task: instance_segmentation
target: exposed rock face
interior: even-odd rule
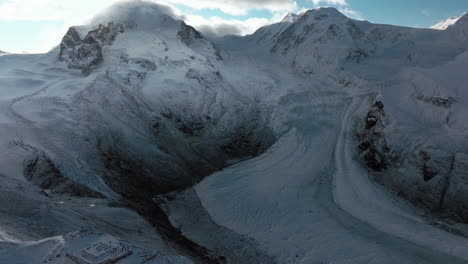
[[[59,60],[67,63],[69,68],[82,70],[84,73],[88,73],[103,61],[102,48],[105,45],[111,45],[118,34],[124,32],[124,27],[120,24],[109,23],[107,26],[101,25],[96,29],[91,31],[82,40],[77,30],[73,27],[69,28],[60,45],[61,51],[60,49]]]
[[[119,66],[115,67],[113,70],[112,77],[120,83],[127,85],[135,85],[146,78],[148,72],[157,70],[157,65],[152,61],[148,59],[142,58],[131,58],[126,54],[122,54],[120,57],[120,62]]]
[[[436,164],[432,164],[433,160],[429,153],[425,151],[421,151],[420,154],[422,163],[420,166],[421,172],[423,175],[424,181],[427,182],[433,179],[440,171],[437,167]]]
[[[85,38],[83,42],[87,42],[87,40],[93,41],[94,40],[100,44],[101,46],[108,45],[112,45],[117,35],[124,32],[124,26],[121,24],[115,24],[111,22],[106,26],[100,24],[98,28],[89,32]]]
[[[187,45],[191,45],[195,40],[199,39],[203,39],[203,36],[194,28],[182,22],[181,25],[181,30],[177,33],[177,37],[184,43]]]
[[[68,31],[64,37],[60,46],[61,48],[59,57],[60,61],[67,63],[68,67],[74,69],[79,69],[86,73],[91,71],[92,67],[96,66],[103,61],[102,53],[102,49],[98,42],[93,38],[88,38],[85,43],[80,37],[76,29],[72,27]]]
[[[346,61],[354,62],[358,64],[362,62],[364,60],[369,57],[369,53],[365,50],[358,48],[354,49],[349,49],[346,57]]]
[[[450,96],[446,97],[428,96],[418,95],[416,97],[417,100],[423,101],[423,102],[432,104],[439,107],[448,108],[446,109],[451,108],[454,103],[458,102],[459,101],[455,98],[451,97]]]
[[[347,27],[347,30],[350,35],[353,39],[361,39],[365,37],[365,32],[360,29],[352,20],[350,20],[346,23]]]
[[[306,37],[307,36],[317,32],[315,24],[307,24],[307,20],[311,17],[311,13],[306,11],[299,19],[284,30],[277,38],[277,40],[273,46],[270,51],[273,53],[280,51],[282,51],[282,54],[286,54],[289,50],[303,43]],[[300,34],[298,34],[299,29],[302,24],[306,24]],[[324,16],[323,18],[318,19],[316,20],[321,20],[325,18]]]
[[[83,185],[75,182],[63,176],[60,171],[51,160],[47,158],[44,154],[38,154],[25,161],[24,175],[27,180],[44,190],[41,194],[47,195],[47,191],[58,194],[63,194],[78,197],[105,198],[105,196],[100,193],[90,189]]]
[[[181,26],[179,31],[177,33],[177,38],[181,41],[188,46],[190,46],[197,43],[203,43],[215,56],[217,60],[222,60],[222,57],[219,49],[211,42],[205,39],[201,33],[191,26],[188,25],[183,22],[181,22]]]
[[[392,190],[402,197],[432,211],[439,212],[443,216],[447,216],[468,222],[468,196],[465,191],[468,187],[468,155],[464,153],[456,153],[431,145],[417,144],[413,146],[400,146],[394,141],[389,142],[384,132],[391,133],[385,130],[387,120],[382,102],[376,101],[367,114],[361,132],[357,134],[359,142],[358,147],[366,167],[375,172],[375,180]],[[449,107],[443,99],[443,103],[437,104],[431,100],[427,102],[440,107]],[[398,152],[398,157],[394,154]]]
[[[367,167],[378,172],[385,170],[388,166],[391,159],[390,153],[390,149],[387,145],[386,139],[383,131],[385,127],[385,117],[384,106],[382,102],[376,101],[368,113],[365,122],[365,128],[362,133],[358,135],[359,139],[359,149]]]

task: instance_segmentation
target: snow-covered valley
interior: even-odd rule
[[[282,22],[261,28],[252,35],[207,39],[165,7],[142,1],[116,4],[98,16],[88,25],[71,27],[58,47],[45,54],[0,54],[0,263],[74,263],[73,259],[93,250],[93,245],[112,245],[119,250],[122,263],[454,263],[468,263],[468,143],[468,99],[466,67],[468,63],[468,15],[442,23],[438,29],[417,29],[375,24],[349,19],[334,8],[321,8],[287,16]]]

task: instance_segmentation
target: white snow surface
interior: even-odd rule
[[[143,248],[157,251],[174,258],[172,263],[190,263],[167,245],[146,221],[130,210],[108,206],[109,201],[120,198],[101,178],[104,169],[97,160],[94,137],[112,138],[111,131],[125,139],[120,142],[132,153],[140,152],[164,163],[169,156],[147,139],[155,138],[149,121],[160,118],[167,108],[182,116],[210,116],[219,127],[209,127],[208,136],[221,134],[227,129],[250,122],[249,115],[253,110],[265,120],[277,138],[277,142],[263,154],[210,175],[191,189],[200,201],[195,209],[212,218],[197,225],[180,211],[180,201],[166,204],[171,220],[190,239],[210,249],[223,242],[224,251],[243,250],[230,234],[235,233],[252,241],[257,250],[276,263],[468,263],[468,239],[434,226],[420,209],[376,184],[358,156],[354,131],[376,98],[382,101],[392,122],[387,129],[389,144],[408,153],[417,152],[418,147],[427,145],[461,156],[468,152],[468,94],[464,86],[468,81],[466,70],[468,63],[466,25],[458,20],[449,30],[411,29],[351,20],[334,9],[322,8],[287,17],[283,22],[263,28],[248,37],[230,37],[214,40],[198,39],[187,45],[176,36],[181,24],[168,10],[139,0],[127,6],[121,3],[80,30],[80,34],[103,22],[130,23],[137,26],[118,35],[113,44],[103,48],[103,62],[87,76],[58,60],[59,47],[44,55],[5,54],[0,57],[0,247],[0,263],[36,263],[29,258],[47,259],[49,252],[63,245],[63,235],[78,230],[94,230],[123,238]],[[58,195],[44,196],[23,177],[24,163],[31,148],[44,152],[60,169],[64,176],[107,195],[107,199],[74,198]],[[416,98],[453,97],[458,101],[451,108],[443,108]],[[223,228],[224,242],[203,235],[215,225]],[[137,62],[142,59],[151,60],[157,67],[155,71],[143,70]],[[401,167],[394,175],[412,174],[411,168]],[[181,134],[172,128],[158,140]],[[168,143],[181,148],[187,144],[182,140]]]
[[[432,29],[445,30],[450,27],[456,24],[465,14],[461,16],[459,16],[451,17],[451,18],[444,20],[436,24],[431,27]]]

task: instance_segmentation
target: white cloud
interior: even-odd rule
[[[6,0],[0,3],[0,21],[4,20],[9,21],[62,21],[66,23],[72,22],[79,23],[83,23],[88,20],[101,10],[114,3],[119,2],[124,2],[130,0],[31,0]],[[265,9],[275,13],[285,13],[294,11],[297,7],[297,3],[293,0],[219,0],[215,1],[211,0],[147,0],[154,2],[168,4],[173,7],[176,4],[184,5],[194,10],[211,9],[218,9],[226,14],[233,15],[247,15],[250,10],[259,9]]]
[[[25,21],[36,24],[35,28],[39,27],[38,31],[33,32],[27,31],[18,31],[17,34],[31,34],[31,38],[32,42],[29,48],[24,48],[26,46],[23,42],[18,49],[10,48],[11,52],[46,52],[60,43],[61,39],[71,25],[75,25],[86,24],[98,12],[110,5],[121,0],[101,0],[97,1],[93,0],[7,0],[0,3],[0,23],[7,20],[13,27],[15,21]],[[10,41],[14,41],[15,37],[11,36]],[[9,46],[14,46],[14,43],[9,43]]]
[[[257,18],[255,17],[244,20],[230,19],[226,19],[219,17],[214,16],[214,17],[205,18],[197,15],[185,15],[187,24],[189,24],[193,26],[204,34],[207,35],[219,36],[232,35],[246,35],[254,33],[257,29],[263,26],[268,25],[279,21],[287,14],[278,14],[269,19],[265,18]]]
[[[0,20],[15,21],[72,21],[83,20],[92,16],[97,11],[108,6],[113,3],[119,0],[102,0],[98,1],[88,0],[79,0],[81,1],[73,0],[23,0],[7,0],[0,4]]]
[[[349,4],[345,1],[347,0],[312,0],[312,2],[316,5],[324,3],[323,4],[337,5],[344,6],[348,5]]]
[[[422,9],[424,10],[421,10],[421,14],[422,14],[426,16],[430,16],[431,14],[430,10],[426,9]]]
[[[35,1],[19,0],[8,0],[0,4],[0,19],[3,20],[57,20],[63,18],[63,12],[59,2],[50,0],[39,0]]]
[[[220,35],[233,34],[243,35],[252,33],[259,27],[279,21],[288,13],[298,9],[296,0],[191,0],[146,0],[172,6],[176,14],[186,18],[186,22],[198,28],[204,33]],[[35,42],[27,52],[41,52],[46,51],[59,43],[69,26],[88,23],[96,14],[114,3],[129,0],[5,0],[0,2],[0,21],[30,21],[38,24],[46,21],[55,23],[43,23],[43,27],[37,32]],[[233,19],[226,17],[203,17],[192,14],[201,9],[218,9],[227,14],[234,15],[246,15],[249,11],[257,9],[269,10],[273,14],[271,18],[250,17],[246,19]],[[183,14],[174,6],[177,4],[183,5],[192,9],[193,13],[189,9],[188,13]],[[18,34],[25,34],[19,31]]]
[[[0,1],[0,20],[27,20],[31,21],[42,20],[55,20],[66,19],[70,17],[77,17],[80,15],[89,15],[90,12],[94,12],[120,0],[28,0],[5,0],[2,4]],[[161,2],[176,4],[180,4],[196,10],[207,9],[218,9],[227,14],[234,15],[247,15],[250,10],[259,9],[265,9],[273,12],[292,11],[297,7],[297,3],[293,0],[201,0],[158,0]],[[157,0],[152,1],[157,2]]]
[[[348,17],[351,18],[359,20],[364,20],[364,18],[361,12],[348,8],[343,8],[345,9],[339,9],[340,13],[341,12]]]
[[[266,9],[274,12],[291,11],[297,7],[297,3],[293,0],[163,0],[166,2],[177,4],[181,4],[197,10],[206,9],[218,9],[227,14],[234,15],[247,15],[250,10],[259,9]]]

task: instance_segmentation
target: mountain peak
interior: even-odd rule
[[[289,13],[283,18],[282,22],[293,23],[297,21],[297,20],[300,16],[300,15],[293,13]]]
[[[337,9],[332,7],[320,7],[318,8],[317,8],[305,11],[306,12],[301,13],[301,15],[314,15],[315,17],[320,19],[320,18],[324,19],[328,17],[335,18],[340,18],[347,17]]]
[[[468,25],[468,13],[464,13],[463,15],[459,16],[455,16],[442,21],[431,27],[433,29],[441,30],[445,30],[454,26],[463,25]]]
[[[143,0],[118,2],[96,16],[92,19],[91,24],[94,26],[101,24],[106,24],[110,22],[125,24],[130,23],[136,25],[139,29],[150,30],[160,27],[161,25],[168,26],[171,24],[178,26],[178,22],[179,18],[170,7]]]
[[[298,21],[300,19],[307,19],[308,17],[312,17],[316,20],[324,20],[329,18],[333,19],[340,18],[338,19],[348,18],[338,10],[336,8],[330,7],[320,7],[318,8],[312,9],[302,12],[298,14],[293,13],[289,13],[285,16],[281,22],[282,23],[294,23]]]

